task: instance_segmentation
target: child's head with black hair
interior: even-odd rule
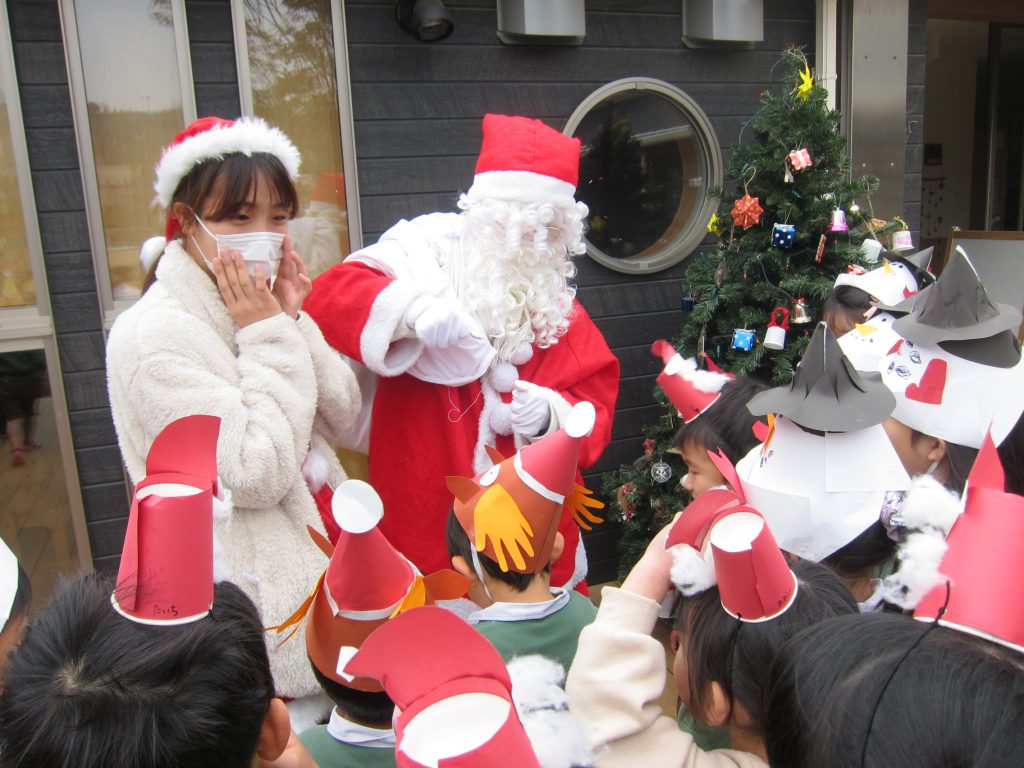
[[[454,570],[470,580],[469,597],[480,606],[485,607],[500,598],[505,601],[515,601],[518,596],[534,593],[539,585],[542,592],[549,589],[552,563],[560,556],[564,547],[564,540],[561,533],[556,533],[552,556],[547,565],[533,573],[521,573],[511,569],[503,571],[497,562],[483,553],[474,551],[472,542],[456,516],[455,511],[451,509],[446,520],[445,539]],[[479,563],[479,572],[477,568],[475,563]]]
[[[702,413],[680,427],[673,440],[688,468],[681,485],[695,498],[714,486],[725,485],[727,481],[708,456],[708,451],[714,453],[720,451],[734,466],[759,442],[752,429],[759,419],[751,414],[746,405],[752,397],[768,387],[754,379],[736,378],[725,383],[713,404]]]
[[[826,299],[822,307],[822,319],[829,327],[835,336],[839,337],[852,330],[856,324],[864,321],[866,313],[873,307],[871,295],[862,289],[851,285],[837,285]]]
[[[169,768],[186,765],[248,768],[256,757],[274,760],[284,751],[291,729],[285,704],[275,697],[261,619],[252,601],[236,586],[226,581],[215,586],[213,604],[207,616],[185,624],[154,626],[126,619],[111,606],[113,579],[92,574],[62,583],[51,603],[29,626],[6,671],[6,683],[0,701],[0,738],[4,764],[41,768],[129,766]]]
[[[801,562],[791,566],[798,583],[795,597],[788,609],[771,619],[757,622],[743,622],[731,615],[722,607],[720,592],[717,586],[681,600],[675,624],[680,633],[680,643],[673,669],[679,694],[687,708],[699,722],[712,726],[729,725],[755,739],[763,739],[765,720],[762,703],[768,684],[767,671],[773,657],[786,641],[801,630],[831,617],[857,613],[857,605],[843,582],[827,568],[813,563]]]
[[[340,712],[346,719],[366,726],[384,729],[391,728],[395,705],[384,691],[367,691],[359,690],[343,684],[323,673],[311,662],[312,671],[318,683]]]
[[[807,766],[856,766],[860,768],[1021,765],[1024,746],[1024,654],[974,636],[891,612],[837,617],[808,627],[783,646],[768,671],[765,706],[767,756],[773,768],[803,768]]]

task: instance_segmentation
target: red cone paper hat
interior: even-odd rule
[[[213,498],[217,486],[216,450],[220,419],[212,416],[196,415],[173,421],[154,440],[146,460],[146,476],[135,488],[115,590],[110,599],[114,608],[126,618],[139,623],[158,625],[176,625],[198,620],[207,615],[213,600]]]
[[[563,507],[572,502],[575,494],[580,440],[592,431],[596,417],[594,406],[587,401],[574,405],[561,429],[523,448],[510,458],[504,458],[494,450],[490,456],[497,464],[475,478],[449,477],[447,483],[455,498],[453,507],[457,518],[476,549],[499,564],[504,572],[535,573],[548,566]]]
[[[284,133],[257,117],[244,117],[237,120],[228,120],[216,117],[205,117],[194,121],[176,136],[164,150],[156,167],[155,202],[168,209],[179,183],[197,165],[212,159],[221,159],[228,155],[239,153],[247,155],[268,154],[279,158],[291,179],[297,178],[301,153]],[[168,211],[165,239],[170,242],[180,230],[180,222]]]
[[[1024,497],[1006,492],[1004,473],[994,441],[989,435],[983,443],[968,479],[964,512],[957,518],[946,540],[947,549],[938,569],[949,581],[948,604],[946,584],[935,587],[919,603],[914,613],[915,619],[934,620],[945,605],[940,623],[1024,652],[1024,612],[1019,607],[1024,604],[1024,580],[1021,576],[1020,544],[1024,539]]]
[[[719,372],[699,370],[694,359],[682,357],[668,341],[661,339],[653,343],[651,350],[653,355],[662,359],[664,363],[664,368],[657,378],[657,382],[675,407],[684,421],[688,423],[704,412],[716,402],[724,385],[734,377]]]
[[[741,506],[716,519],[710,531],[709,537],[722,605],[729,614],[747,622],[759,622],[773,619],[787,610],[797,595],[797,582],[763,517],[750,506]]]
[[[470,584],[468,580],[451,570],[443,570],[423,578],[413,565],[393,547],[376,526],[383,517],[383,505],[375,490],[367,483],[357,480],[347,480],[335,490],[332,501],[334,517],[341,530],[337,544],[333,549],[327,540],[310,528],[311,535],[330,560],[313,593],[295,614],[275,629],[281,631],[298,625],[308,612],[309,617],[305,635],[308,654],[315,667],[326,676],[352,688],[368,691],[381,691],[377,680],[362,677],[351,680],[337,675],[338,652],[342,646],[359,647],[368,636],[391,617],[409,608],[430,604],[439,599],[454,599],[463,595]]]
[[[740,499],[735,492],[722,488],[713,488],[700,495],[687,506],[672,525],[664,545],[666,550],[678,545],[684,544],[698,551],[703,549],[712,526],[722,516],[730,512],[740,504]]]
[[[513,704],[509,674],[499,653],[487,640],[463,620],[448,611],[434,607],[420,607],[402,614],[375,631],[359,650],[344,648],[338,660],[338,674],[376,678],[402,713],[396,718],[396,763],[401,768],[506,766],[520,768],[539,768],[538,761]]]
[[[476,167],[474,181],[467,195],[470,199],[494,199],[568,206],[575,205],[574,195],[578,177],[580,150],[580,140],[565,135],[539,121],[523,117],[488,114],[483,119],[483,143]]]

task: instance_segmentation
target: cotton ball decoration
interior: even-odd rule
[[[498,393],[508,393],[513,390],[515,382],[518,378],[518,372],[516,366],[510,363],[505,362],[501,362],[496,364],[489,375],[491,384]]]
[[[503,435],[508,435],[512,433],[511,414],[511,409],[510,404],[503,403],[499,403],[491,412],[489,416],[489,424],[496,434]]]

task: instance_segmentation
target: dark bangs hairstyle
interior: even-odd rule
[[[795,601],[785,612],[771,620],[753,623],[741,622],[726,612],[721,604],[719,590],[715,587],[681,601],[676,621],[688,667],[688,681],[676,681],[688,685],[692,713],[697,720],[704,721],[709,704],[710,684],[716,682],[722,685],[733,702],[739,701],[749,713],[755,725],[763,731],[765,722],[763,699],[768,682],[767,673],[772,660],[783,644],[801,630],[835,616],[857,613],[858,607],[849,590],[838,576],[824,567],[807,561],[790,565],[799,582]]]
[[[770,667],[765,702],[766,744],[769,763],[774,768],[891,768],[932,768],[1024,765],[1024,653],[947,627],[932,625],[895,612],[836,617],[807,628],[785,644]]]
[[[235,152],[218,159],[210,159],[196,165],[182,178],[172,197],[168,213],[176,203],[183,203],[206,221],[222,221],[253,203],[258,183],[267,183],[273,200],[282,204],[291,219],[299,212],[298,193],[282,162],[274,155],[264,153],[246,154]],[[143,292],[154,283],[158,257],[145,277]]]
[[[207,618],[176,626],[145,626],[122,617],[110,604],[115,580],[92,573],[62,584],[49,606],[28,627],[21,644],[11,657],[0,702],[0,765],[40,768],[179,768],[183,766],[208,766],[212,768],[247,768],[252,764],[264,719],[274,692],[262,622],[254,604],[236,585],[226,582],[215,585],[214,604]]]
[[[822,319],[837,337],[846,331],[840,327],[849,324],[851,328],[854,323],[864,323],[866,312],[873,307],[871,295],[862,289],[851,285],[841,285],[834,288],[823,304],[822,309]]]
[[[689,422],[682,425],[674,437],[674,445],[681,451],[686,444],[701,447],[712,452],[720,450],[734,466],[754,447],[760,443],[751,430],[760,417],[753,416],[746,406],[752,397],[768,388],[766,384],[750,378],[736,378],[725,383],[717,400],[704,412]]]
[[[467,564],[472,568],[473,545],[468,535],[462,527],[453,509],[450,509],[446,523],[445,536],[449,557],[461,556]],[[477,555],[482,569],[486,574],[511,587],[517,592],[524,592],[534,580],[536,573],[521,573],[510,570],[506,572],[502,571],[500,565],[491,558],[478,551]],[[551,564],[549,563],[537,573],[551,573]]]
[[[323,690],[345,717],[363,724],[384,729],[391,727],[395,705],[385,691],[375,692],[358,690],[342,684],[322,673],[318,667],[310,659],[310,664],[315,678]]]

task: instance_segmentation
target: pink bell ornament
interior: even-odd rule
[[[849,231],[849,226],[846,220],[845,210],[837,208],[833,211],[831,224],[827,227],[828,231],[834,233]]]

